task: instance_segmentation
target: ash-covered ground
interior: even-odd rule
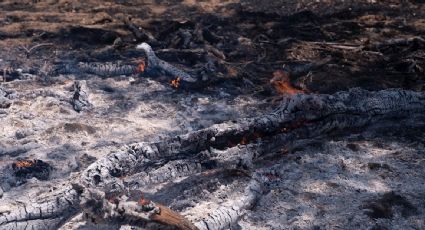
[[[72,172],[80,172],[97,159],[127,144],[155,140],[208,127],[213,124],[245,117],[253,117],[273,111],[280,103],[281,99],[295,93],[331,93],[356,87],[374,90],[397,88],[419,91],[425,90],[425,4],[421,1],[253,1],[176,1],[172,0],[138,1],[69,1],[65,0],[7,1],[0,2],[0,67],[1,71],[0,100],[0,213],[2,201],[18,201],[24,197],[34,197],[67,180]],[[270,178],[267,191],[233,229],[425,229],[425,127],[423,123],[411,124],[406,120],[392,126],[371,127],[321,139],[290,151],[283,150],[277,157],[260,161],[255,167],[259,169],[272,169],[284,176]],[[227,177],[225,173],[216,173],[203,180],[195,178],[180,178],[172,182],[141,188],[146,196],[179,212],[191,220],[201,219],[206,212],[238,197],[248,179],[243,175]],[[148,42],[162,59],[205,78],[209,83],[197,89],[181,89],[164,80],[141,75],[106,77],[93,74],[55,74],[54,70],[58,63],[78,61],[88,62],[125,61],[136,58],[140,54],[134,49],[140,42]],[[73,85],[76,80],[85,80],[92,109],[78,113],[69,102],[73,95]],[[41,160],[49,165],[41,176],[17,175],[16,163],[22,159]],[[62,229],[94,229],[76,217]],[[292,76],[289,83],[282,81],[282,70],[308,68],[305,72]],[[410,42],[389,44],[384,41],[410,38]],[[139,179],[136,175],[126,179],[130,185]]]

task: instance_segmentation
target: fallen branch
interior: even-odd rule
[[[55,74],[92,74],[104,77],[108,77],[125,75],[126,76],[141,73],[144,71],[144,60],[133,62],[84,62],[59,64],[55,70]],[[143,68],[140,67],[143,66]]]

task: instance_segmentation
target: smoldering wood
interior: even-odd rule
[[[129,223],[135,226],[139,225],[144,227],[147,223],[152,221],[166,225],[176,227],[183,230],[194,230],[198,229],[194,225],[179,214],[164,206],[143,198],[137,201],[130,200],[125,196],[107,197],[107,195],[99,190],[95,189],[86,189],[82,195],[81,203],[80,204],[82,207],[87,219],[94,224],[101,224],[105,223],[109,224],[114,220],[119,223]]]
[[[147,67],[146,72],[153,74],[158,74],[158,73],[166,75],[172,78],[173,79],[180,79],[182,83],[183,82],[190,85],[198,82],[197,78],[165,61],[158,58],[150,45],[146,43],[141,43],[143,44],[139,44],[136,48],[144,51],[147,57]]]
[[[142,43],[135,48],[141,50],[146,54],[146,57],[141,57],[137,60],[110,62],[73,62],[73,61],[61,63],[57,63],[53,70],[54,74],[75,74],[79,75],[84,74],[91,74],[103,77],[108,77],[125,75],[126,76],[140,74],[143,76],[154,76],[152,77],[164,76],[168,77],[169,81],[177,81],[183,87],[192,87],[197,86],[199,82],[198,78],[171,64],[157,57],[151,46],[146,43]]]
[[[123,194],[126,189],[122,176],[139,175],[145,185],[170,181],[175,177],[189,176],[203,171],[221,167],[250,170],[257,160],[274,151],[290,148],[300,142],[332,134],[338,131],[358,129],[371,124],[378,124],[385,121],[393,121],[401,118],[422,119],[425,108],[425,94],[421,92],[405,91],[396,89],[371,92],[360,89],[353,89],[347,92],[341,92],[331,95],[313,95],[299,94],[286,98],[275,112],[254,118],[245,118],[230,122],[214,125],[208,128],[186,134],[168,138],[158,142],[145,142],[129,145],[109,154],[95,162],[80,174],[75,174],[69,183],[58,185],[55,191],[44,194],[44,198],[31,198],[15,204],[11,200],[2,204],[0,219],[0,229],[24,229],[27,225],[41,230],[41,225],[55,228],[66,222],[68,218],[81,211],[82,194],[91,189],[95,189],[106,194]],[[210,214],[205,220],[193,223],[200,229],[222,229],[232,225],[261,196],[263,184],[268,182],[266,177],[257,175],[254,171],[252,178],[240,200],[225,204]],[[163,176],[165,167],[169,170],[171,176]]]

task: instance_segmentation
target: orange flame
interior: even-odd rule
[[[143,60],[138,64],[137,68],[137,72],[141,73],[145,71],[145,67],[146,67],[145,63]]]
[[[290,82],[289,73],[282,70],[278,70],[274,72],[273,73],[273,77],[270,81],[270,82],[274,87],[278,93],[283,94],[290,94],[290,95],[298,93],[303,93],[304,91],[297,89],[292,86]]]
[[[179,87],[181,78],[179,77],[175,78],[177,79],[171,80],[170,85],[175,88],[178,88]]]

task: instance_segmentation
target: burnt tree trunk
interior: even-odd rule
[[[288,149],[308,140],[344,131],[351,132],[369,125],[395,121],[400,118],[419,119],[423,121],[423,114],[425,110],[425,93],[400,90],[385,90],[377,92],[371,92],[359,89],[353,89],[347,92],[341,92],[331,95],[311,95],[299,94],[286,98],[280,107],[273,113],[253,118],[245,118],[230,122],[214,125],[208,128],[156,142],[145,142],[129,145],[109,154],[95,162],[82,172],[73,176],[69,181],[57,186],[55,190],[30,199],[15,201],[2,201],[0,208],[0,229],[56,229],[77,213],[83,211],[93,218],[112,223],[140,225],[152,222],[169,225],[182,229],[222,229],[230,226],[262,196],[263,184],[268,181],[263,172],[252,170],[257,159],[283,149]],[[169,181],[173,178],[192,175],[210,170],[221,168],[241,170],[252,176],[239,200],[230,201],[212,212],[207,217],[192,224],[182,217],[151,201],[134,203],[123,198],[126,190],[122,176],[138,175],[141,186]],[[161,212],[165,218],[161,219]]]

